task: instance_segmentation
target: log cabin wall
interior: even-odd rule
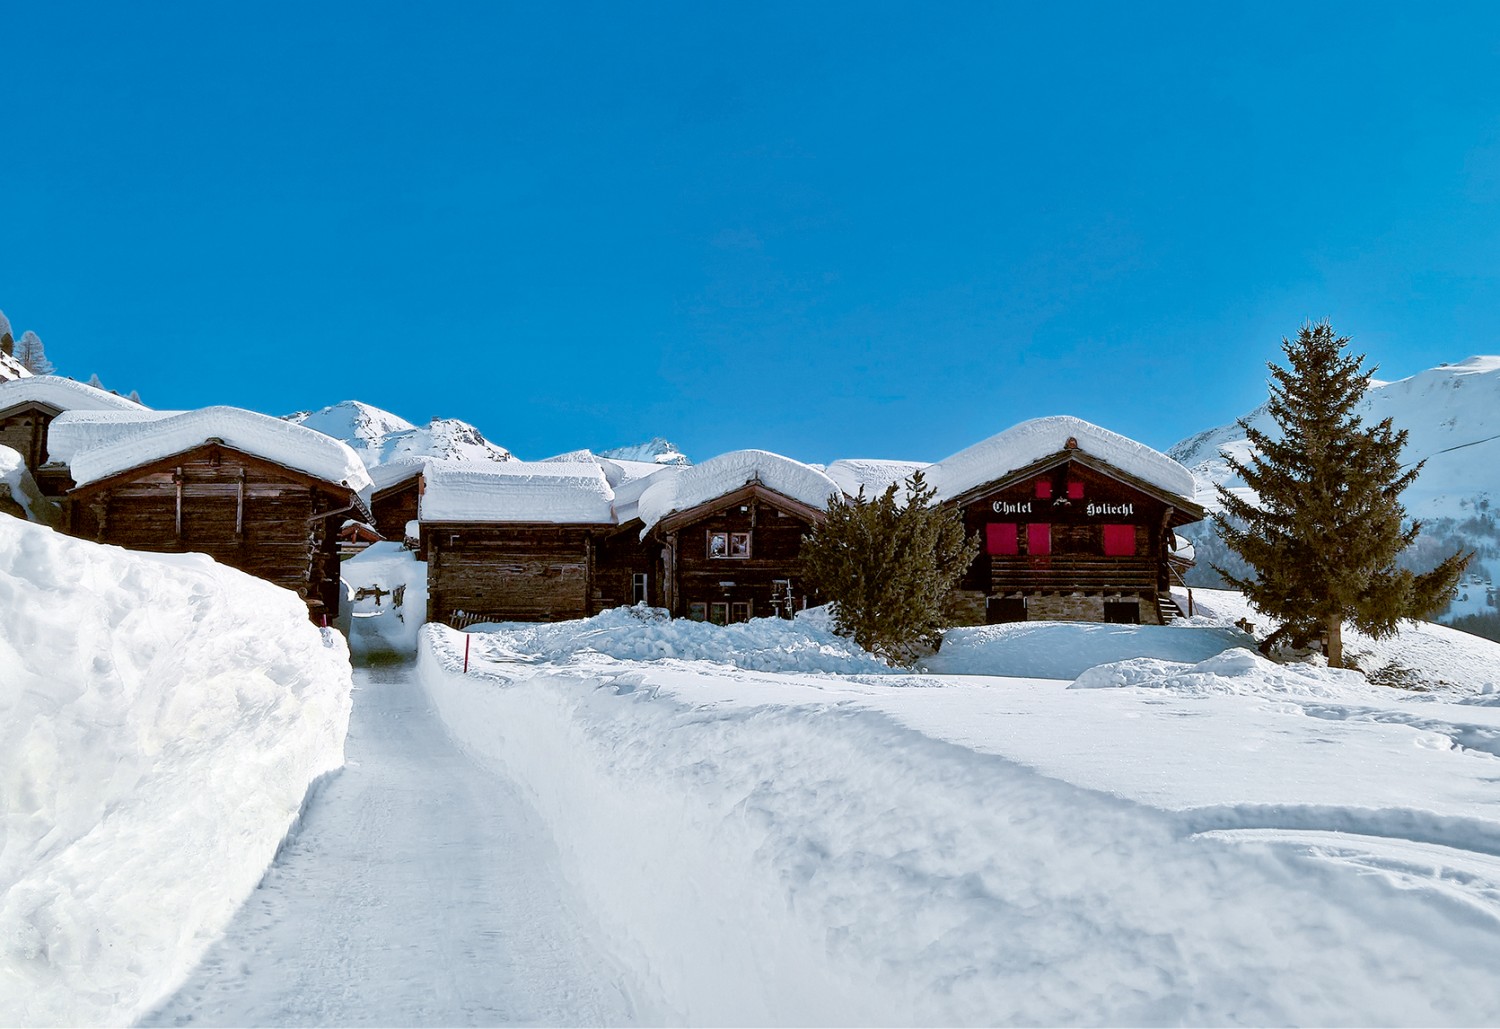
[[[606,525],[427,522],[423,524],[423,543],[428,567],[429,621],[450,622],[459,612],[496,621],[556,621],[586,617],[592,613],[594,537],[611,533],[615,527]]]
[[[48,427],[59,411],[47,405],[29,403],[0,413],[0,444],[17,451],[21,456],[27,468],[34,476],[47,459],[46,444]]]
[[[1160,622],[1156,597],[1168,589],[1166,552],[1172,507],[1159,498],[1077,461],[1066,461],[1037,473],[1023,476],[966,500],[962,508],[966,533],[978,535],[981,551],[963,579],[949,613],[959,624],[1030,619]]]
[[[683,524],[673,524],[665,536],[669,551],[671,590],[669,609],[674,616],[726,623],[793,612],[820,601],[809,594],[797,575],[802,538],[813,528],[810,519],[780,508],[763,496],[752,496]]]
[[[337,616],[340,600],[337,535],[352,495],[349,491],[226,447],[206,445],[167,461],[124,472],[73,491],[66,508],[67,530],[75,536],[142,551],[171,553],[197,552],[297,593],[307,601],[315,621],[323,614]]]
[[[663,549],[661,542],[649,537],[644,541],[639,538],[642,524],[637,518],[616,529],[599,535],[595,540],[593,590],[590,600],[590,613],[595,614],[615,607],[642,602],[654,607],[666,607],[665,595]]]
[[[407,523],[418,518],[420,495],[420,477],[375,494],[371,500],[372,525],[385,540],[399,542],[405,539],[405,530]]]

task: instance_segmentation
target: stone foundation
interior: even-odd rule
[[[944,616],[949,626],[966,626],[983,625],[986,621],[986,596],[982,591],[966,590],[951,592],[944,605]]]
[[[1154,599],[1129,595],[1121,596],[1057,594],[1027,596],[1027,621],[1051,620],[1105,623],[1105,601],[1134,602],[1138,605],[1140,624],[1154,625],[1162,624]],[[952,626],[969,626],[986,624],[986,594],[978,591],[957,591],[949,596],[945,609],[948,624]]]

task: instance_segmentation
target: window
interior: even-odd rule
[[[639,604],[649,603],[649,581],[647,573],[633,573],[633,602]]]
[[[1042,479],[1035,482],[1035,496],[1042,499],[1051,498],[1053,493],[1051,480]]]
[[[712,559],[746,559],[750,557],[750,532],[709,531],[707,535],[707,556]]]
[[[1084,495],[1084,483],[1079,480],[1069,480],[1067,483],[1067,495],[1069,499],[1082,499]]]
[[[1027,609],[1025,597],[988,597],[986,604],[986,620],[988,624],[996,624],[1023,621],[1027,621]]]
[[[709,621],[716,625],[727,625],[729,617],[729,604],[726,602],[715,602],[709,605]]]
[[[688,616],[690,620],[702,622],[707,620],[707,607],[706,603],[700,602],[693,602],[688,605]]]
[[[1051,554],[1051,525],[1046,523],[1034,523],[1027,526],[1027,548],[1029,556],[1045,556]]]
[[[1018,525],[1014,523],[991,523],[986,525],[986,553],[992,555],[1015,555],[1019,553],[1018,538]]]
[[[1140,602],[1136,600],[1105,600],[1103,605],[1105,622],[1117,624],[1140,624]]]
[[[736,623],[749,621],[751,614],[751,604],[748,602],[732,602],[730,606],[730,621]]]
[[[1106,524],[1103,527],[1103,552],[1105,556],[1133,556],[1136,552],[1136,534],[1134,525]]]

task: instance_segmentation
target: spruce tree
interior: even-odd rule
[[[862,491],[852,500],[837,497],[829,506],[827,518],[804,539],[801,555],[801,575],[813,588],[834,602],[834,628],[868,651],[895,665],[909,665],[926,648],[934,645],[942,627],[944,602],[978,552],[977,539],[965,539],[961,516],[956,510],[929,506],[936,491],[927,485],[918,471],[904,483],[904,504],[897,494],[901,487],[893,483],[881,496],[869,500]]]
[[[45,354],[40,338],[32,331],[28,330],[22,334],[15,348],[14,357],[34,375],[51,375],[55,368]]]
[[[1375,638],[1393,635],[1400,621],[1433,615],[1449,599],[1472,554],[1456,553],[1423,575],[1395,567],[1396,557],[1420,534],[1421,522],[1406,524],[1400,493],[1418,476],[1422,463],[1403,470],[1400,460],[1407,430],[1394,430],[1390,417],[1368,427],[1355,412],[1376,369],[1363,370],[1364,356],[1346,354],[1349,337],[1336,337],[1329,323],[1303,325],[1295,342],[1282,339],[1288,367],[1271,364],[1269,412],[1282,432],[1278,439],[1243,420],[1239,422],[1254,450],[1246,463],[1226,454],[1229,465],[1258,496],[1257,503],[1218,486],[1222,511],[1212,517],[1224,542],[1247,562],[1254,574],[1237,576],[1216,565],[1215,570],[1262,612],[1283,623],[1261,646],[1268,650],[1283,639],[1300,646],[1323,635],[1330,666],[1343,667],[1342,627],[1346,621]]]

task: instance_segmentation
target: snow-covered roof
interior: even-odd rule
[[[333,483],[341,483],[358,493],[366,493],[372,483],[362,462],[347,444],[295,423],[238,408],[217,405],[127,427],[116,438],[76,454],[71,464],[72,477],[80,486],[188,450],[216,438],[228,446]]]
[[[826,473],[851,498],[857,495],[862,487],[867,498],[873,498],[882,494],[890,484],[904,482],[913,472],[927,468],[930,462],[918,462],[875,459],[840,459],[827,466]]]
[[[640,498],[637,512],[644,524],[642,536],[670,513],[691,509],[756,481],[770,489],[813,508],[826,509],[830,497],[841,492],[838,484],[827,475],[803,463],[767,451],[745,450],[720,455],[668,477],[653,477]]]
[[[428,461],[420,459],[404,459],[367,468],[372,482],[372,492],[379,492],[422,474]]]
[[[142,405],[104,390],[64,377],[47,375],[43,376],[30,376],[0,383],[0,411],[31,403],[40,403],[62,410],[142,410]]]
[[[936,501],[951,499],[1065,449],[1069,437],[1077,440],[1079,451],[1176,496],[1192,499],[1195,492],[1194,479],[1185,467],[1160,452],[1118,434],[1072,416],[1052,416],[1026,421],[969,447],[925,469],[926,480],[937,490]]]
[[[419,512],[422,521],[583,523],[614,523],[612,504],[614,494],[600,465],[590,462],[530,462],[513,461],[501,463],[455,462],[429,463]]]
[[[49,426],[47,441],[47,461],[70,464],[79,453],[133,432],[144,423],[154,422],[183,413],[179,411],[158,411],[137,406],[130,410],[114,409],[97,410],[87,409],[65,411],[56,417]]]

